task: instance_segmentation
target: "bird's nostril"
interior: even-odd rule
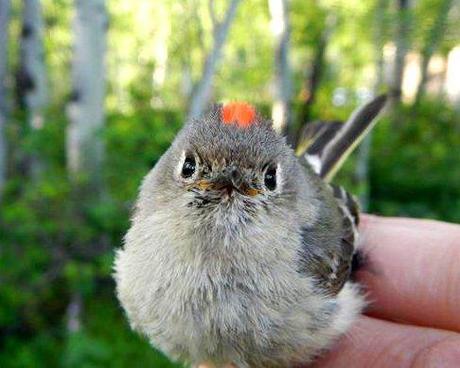
[[[235,167],[231,167],[230,170],[230,174],[232,179],[234,179],[234,180],[239,178],[240,176],[239,170]]]
[[[226,194],[229,196],[231,196],[233,191],[233,187],[230,185],[229,185],[225,187]]]

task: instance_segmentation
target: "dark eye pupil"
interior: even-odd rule
[[[187,157],[185,160],[185,161],[182,168],[182,175],[184,178],[188,178],[192,176],[194,173],[196,169],[196,163],[194,158],[192,157]]]
[[[276,169],[272,168],[271,168],[266,171],[264,181],[265,187],[270,190],[272,190],[276,189]]]

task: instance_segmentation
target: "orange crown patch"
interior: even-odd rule
[[[224,124],[230,124],[234,123],[243,128],[247,128],[255,122],[256,111],[254,107],[248,103],[242,102],[232,102],[224,105],[221,111],[221,117]]]

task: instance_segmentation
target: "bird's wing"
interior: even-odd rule
[[[357,228],[359,224],[359,206],[355,198],[342,187],[333,185],[330,185],[338,205],[339,211],[341,215],[342,224],[342,230],[340,246],[341,251],[336,262],[332,262],[333,271],[326,283],[326,287],[335,293],[339,291],[343,285],[350,277],[353,270],[353,267],[356,263],[355,259],[360,257],[359,256],[356,251],[356,244],[358,233]]]
[[[301,272],[314,276],[316,283],[326,294],[335,295],[341,290],[346,281],[350,278],[354,266],[361,257],[356,251],[357,227],[359,223],[359,207],[355,199],[341,187],[328,184],[328,189],[332,192],[337,205],[340,217],[339,224],[334,224],[339,228],[340,236],[339,242],[335,239],[328,238],[328,231],[335,233],[332,221],[328,224],[328,220],[324,219],[319,223],[309,226],[305,226],[302,230]],[[316,246],[319,244],[323,246]]]
[[[386,101],[386,95],[381,95],[355,110],[348,120],[344,123],[332,122],[334,123],[313,123],[307,124],[306,128],[302,132],[296,152],[299,157],[303,157],[311,166],[318,175],[327,181],[330,181],[343,162],[364,137],[372,128],[376,122],[376,118],[384,106]]]
[[[325,194],[323,200],[330,201],[325,207],[337,207],[340,218],[338,222],[327,213],[322,214],[318,223],[302,228],[301,271],[312,275],[316,280],[318,286],[328,294],[335,295],[340,291],[345,283],[349,279],[357,260],[361,257],[356,251],[357,228],[359,221],[359,214],[358,205],[354,198],[342,188],[331,184],[326,184],[334,196]],[[386,96],[382,95],[359,108],[353,113],[346,123],[314,123],[307,125],[303,132],[296,152],[300,160],[309,170],[313,169],[319,177],[327,182],[331,179],[342,163],[376,122],[376,117],[384,106],[386,101]],[[337,242],[337,231],[340,237]]]

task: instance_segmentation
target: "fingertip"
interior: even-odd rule
[[[319,359],[312,367],[317,368],[335,368],[345,367],[364,368],[371,367],[428,368],[440,367],[453,368],[458,367],[459,347],[460,335],[452,332],[400,324],[363,316],[354,325],[349,333],[341,339],[327,355]],[[427,363],[431,365],[422,365]]]
[[[460,226],[428,220],[418,220],[402,218],[388,218],[366,215],[361,230],[360,250],[365,254],[368,260],[367,265],[356,275],[358,280],[369,293],[374,301],[369,311],[373,316],[394,320],[405,320],[413,324],[460,331],[460,316],[457,311],[460,299]]]
[[[460,336],[449,336],[421,350],[414,361],[413,366],[415,368],[426,368],[449,367],[457,367],[460,363]]]

